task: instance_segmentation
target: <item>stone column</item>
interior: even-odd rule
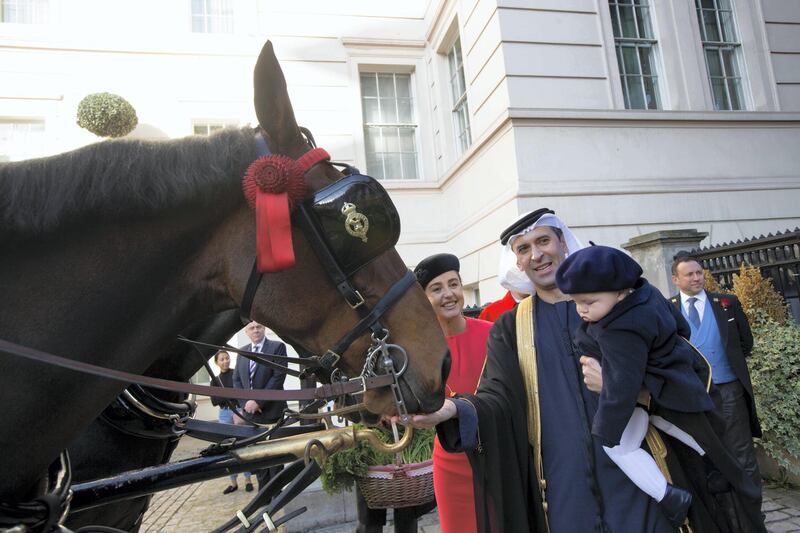
[[[632,238],[622,245],[642,267],[644,277],[667,297],[675,294],[677,290],[671,280],[671,265],[675,254],[680,251],[688,251],[699,247],[699,243],[709,234],[693,229],[678,229],[652,232]]]

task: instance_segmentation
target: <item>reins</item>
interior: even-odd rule
[[[133,383],[168,391],[243,400],[280,401],[305,400],[331,400],[343,395],[360,393],[364,391],[391,385],[396,380],[393,374],[362,376],[345,381],[338,381],[317,387],[294,390],[278,390],[238,389],[194,384],[135,374],[62,357],[13,343],[0,339],[0,354],[15,356],[79,372],[130,384]]]

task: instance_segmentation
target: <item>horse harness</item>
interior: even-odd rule
[[[309,131],[302,130],[313,149],[300,159],[301,166],[293,170],[302,177],[316,164],[323,163],[344,167],[345,177],[321,189],[296,206],[292,219],[302,230],[326,272],[344,299],[358,314],[361,319],[324,354],[298,358],[249,352],[228,346],[220,346],[181,339],[194,345],[231,351],[304,379],[314,375],[323,386],[295,391],[273,390],[238,390],[222,387],[204,386],[129,373],[60,357],[0,339],[0,352],[131,384],[108,409],[128,412],[168,425],[167,434],[177,437],[183,433],[194,412],[193,402],[167,402],[149,393],[141,385],[169,391],[237,399],[272,400],[315,400],[312,405],[351,394],[360,395],[371,389],[390,387],[401,422],[406,422],[409,417],[399,382],[408,365],[408,355],[400,345],[388,343],[390,332],[379,322],[383,314],[403,296],[416,279],[410,271],[393,284],[372,309],[351,282],[351,276],[397,243],[400,229],[399,216],[385,189],[373,178],[348,165],[332,162],[326,151],[316,147]],[[68,456],[65,450],[48,470],[48,488],[45,495],[30,503],[11,504],[0,501],[0,530],[40,531],[63,530],[62,523],[68,513],[72,492],[69,488],[71,475]],[[338,366],[342,355],[354,341],[368,332],[371,340],[361,372],[355,379],[346,377]],[[256,292],[263,274],[258,256],[249,277],[241,304],[241,318],[249,320]],[[259,129],[255,138],[260,161],[274,157]],[[227,445],[242,446],[269,435],[268,431]],[[305,368],[299,373],[287,367],[290,362]],[[398,371],[395,367],[392,352],[403,361]],[[120,429],[106,410],[103,418]],[[150,438],[164,438],[163,427]],[[304,418],[303,413],[295,413],[296,418]]]

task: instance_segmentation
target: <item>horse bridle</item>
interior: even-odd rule
[[[298,375],[302,379],[315,375],[322,383],[331,383],[351,381],[338,366],[343,354],[354,341],[370,331],[370,344],[361,373],[355,380],[360,380],[364,387],[357,394],[363,394],[367,389],[389,386],[401,421],[405,423],[409,417],[399,381],[408,366],[408,354],[400,345],[387,343],[390,333],[380,320],[383,314],[403,296],[417,280],[411,270],[393,284],[371,309],[361,294],[353,285],[349,276],[345,273],[329,246],[310,212],[309,206],[304,202],[297,206],[293,218],[304,234],[320,263],[338,291],[350,307],[358,313],[360,320],[329,349],[323,354],[291,359],[305,369]],[[255,295],[263,275],[254,261],[246,286],[240,307],[243,320],[249,320]],[[272,154],[260,129],[256,132],[256,144],[259,157]],[[348,165],[327,161],[329,165],[342,166],[345,176],[358,175],[358,170]],[[247,357],[271,362],[271,366],[276,366],[281,358],[264,358],[262,354],[244,353]],[[403,363],[399,370],[395,368],[391,354],[392,350],[400,355]],[[304,127],[302,131],[311,149],[316,148],[312,135]],[[384,376],[391,377],[385,385],[378,385],[377,380]],[[308,168],[303,175],[307,173],[315,164]],[[283,363],[288,360],[282,356]]]

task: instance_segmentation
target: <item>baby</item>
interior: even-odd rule
[[[693,368],[697,357],[690,345],[678,336],[689,337],[689,325],[674,312],[668,301],[642,277],[642,268],[624,252],[609,247],[592,245],[568,256],[556,272],[556,285],[565,294],[570,294],[583,321],[574,338],[580,352],[601,360],[603,384],[598,407],[592,426],[592,434],[600,439],[607,454],[638,487],[657,501],[671,523],[677,528],[685,521],[692,498],[691,493],[668,483],[651,456],[640,447],[650,422],[704,456],[704,451],[690,435],[658,416],[649,416],[644,408],[637,406],[637,398],[642,387],[648,390],[657,407],[688,413],[712,411],[713,404],[706,387]]]

